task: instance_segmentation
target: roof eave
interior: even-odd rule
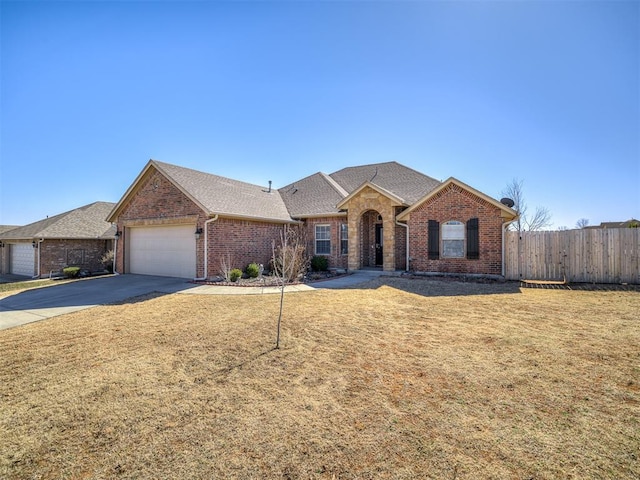
[[[293,218],[302,219],[312,219],[316,218],[335,217],[346,217],[348,212],[342,211],[338,212],[331,212],[311,214],[299,214],[293,215]]]
[[[277,218],[258,216],[245,215],[239,214],[218,212],[210,214],[212,217],[216,215],[220,218],[236,219],[241,220],[247,220],[268,223],[295,224],[301,223],[293,218],[286,219],[282,218]]]
[[[341,209],[352,199],[356,196],[363,190],[368,187],[376,191],[382,195],[390,199],[394,204],[394,206],[410,206],[405,201],[405,200],[391,192],[369,181],[363,182],[363,184],[342,200],[336,205],[336,209]]]

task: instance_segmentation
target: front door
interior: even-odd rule
[[[375,224],[375,266],[383,266],[383,228],[382,224]]]

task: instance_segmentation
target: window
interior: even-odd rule
[[[464,258],[465,234],[465,227],[463,223],[459,221],[448,221],[443,224],[441,233],[442,235],[442,256],[452,258]]]
[[[470,218],[466,224],[466,229],[464,223],[459,221],[450,221],[443,223],[441,227],[439,222],[434,220],[429,220],[427,233],[428,243],[428,258],[431,260],[437,260],[441,256],[444,258],[464,258],[466,245],[466,259],[480,259],[480,251],[479,218]]]
[[[341,224],[340,233],[341,231],[340,238],[341,255],[347,255],[348,253],[348,225],[346,224]]]
[[[331,251],[330,230],[330,225],[315,225],[315,253],[319,255],[330,255]]]

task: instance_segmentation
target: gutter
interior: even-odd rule
[[[204,222],[204,250],[203,248],[204,254],[204,276],[200,278],[195,278],[196,281],[206,280],[208,276],[208,226],[209,224],[218,220],[218,214],[216,214],[211,218]]]
[[[408,224],[400,223],[396,218],[395,223],[397,225],[403,227],[406,229],[406,266],[405,271],[409,272],[410,265],[409,244],[409,228]]]
[[[501,271],[503,279],[506,275],[506,271],[505,260],[506,256],[505,247],[505,239],[506,231],[507,227],[519,219],[518,215],[511,220],[502,224],[502,252],[501,265]]]

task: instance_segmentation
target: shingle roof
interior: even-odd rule
[[[155,167],[210,214],[216,214],[249,218],[290,222],[291,218],[283,200],[276,189],[269,192],[267,188],[211,174],[152,160],[151,164]]]
[[[272,221],[290,222],[294,219],[309,217],[330,216],[340,214],[338,206],[343,199],[368,181],[402,199],[407,204],[413,203],[440,185],[438,181],[421,173],[395,162],[391,162],[344,168],[329,175],[319,172],[304,178],[282,188],[269,192],[268,188],[154,160],[150,160],[137,179],[110,214],[109,220],[115,221],[120,210],[125,204],[142,177],[153,167],[171,181],[178,188],[208,214]]]
[[[396,162],[386,162],[345,168],[329,175],[319,172],[280,189],[279,190],[292,217],[297,218],[325,215],[334,215],[340,211],[336,206],[346,197],[368,181],[404,200],[407,204],[411,204],[439,186],[441,182]]]
[[[348,193],[329,176],[323,173],[316,173],[307,177],[297,181],[280,189],[279,192],[290,214],[294,218],[300,218],[318,216],[329,214],[334,215],[340,212],[336,206]]]
[[[18,228],[20,226],[14,225],[0,225],[0,234],[2,234],[14,229]]]
[[[108,202],[96,202],[91,204],[32,223],[0,234],[0,239],[8,240],[44,238],[67,239],[103,239],[113,238],[115,233],[115,227],[105,220],[115,204]]]
[[[389,162],[344,168],[329,175],[348,192],[352,192],[363,184],[368,181],[377,185],[403,199],[409,204],[414,203],[428,193],[439,186],[441,182],[419,172],[393,161]]]

